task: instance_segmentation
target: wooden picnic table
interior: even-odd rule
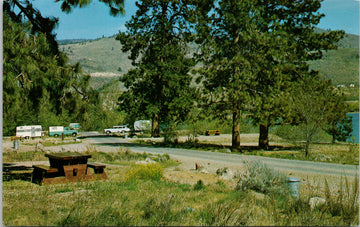
[[[50,166],[40,165],[33,165],[34,170],[33,173],[33,177],[32,181],[35,183],[44,184],[49,184],[71,182],[84,181],[88,180],[101,179],[107,179],[107,176],[104,169],[105,169],[106,165],[98,163],[88,163],[88,159],[91,158],[91,155],[71,152],[64,152],[60,153],[45,154],[49,159]]]

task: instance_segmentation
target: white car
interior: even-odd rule
[[[129,132],[132,130],[125,125],[121,125],[119,126],[113,126],[113,127],[108,129],[104,129],[104,132],[109,135],[109,134],[116,133],[124,133]]]

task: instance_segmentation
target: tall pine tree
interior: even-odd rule
[[[152,136],[156,137],[160,136],[160,123],[165,124],[167,128],[172,124],[176,124],[184,120],[192,105],[192,90],[190,87],[191,78],[189,71],[193,65],[193,60],[189,55],[189,51],[187,47],[188,29],[189,29],[187,19],[189,15],[189,9],[186,1],[180,0],[153,0],[147,1],[143,0],[136,3],[138,10],[131,20],[126,23],[127,32],[119,32],[117,38],[123,46],[123,51],[130,51],[129,57],[132,61],[134,68],[121,78],[128,90],[120,96],[121,108],[125,109],[131,116],[133,121],[138,117],[148,117],[152,119]]]

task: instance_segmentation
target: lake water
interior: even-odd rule
[[[352,118],[353,130],[352,135],[355,139],[355,143],[359,143],[359,112],[355,113],[347,113],[347,116],[351,116]],[[347,140],[350,141],[352,141],[352,139]]]

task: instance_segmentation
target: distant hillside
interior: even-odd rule
[[[115,37],[104,38],[95,40],[91,40],[77,43],[61,45],[58,47],[64,52],[68,54],[69,60],[71,64],[79,62],[85,72],[89,73],[104,72],[114,73],[120,75],[127,72],[131,67],[131,61],[127,58],[128,54],[121,52],[121,45],[119,41],[115,40]]]
[[[71,63],[79,62],[85,72],[93,74],[95,76],[108,75],[108,77],[120,76],[128,71],[132,67],[127,53],[122,53],[121,49],[121,45],[119,41],[115,40],[115,37],[110,37],[94,40],[73,40],[73,44],[71,40],[59,41],[61,50],[67,53]],[[310,62],[310,67],[315,70],[319,70],[324,77],[332,79],[334,84],[359,84],[359,36],[350,34],[346,34],[344,38],[339,43],[339,49],[326,52],[321,60]]]

